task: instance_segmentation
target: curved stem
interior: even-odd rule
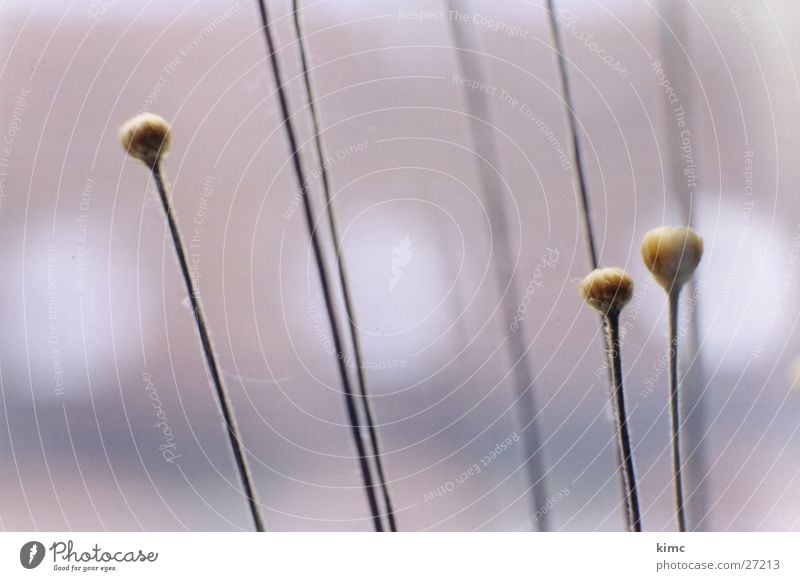
[[[173,214],[170,201],[162,174],[159,160],[152,165],[152,173],[168,223],[172,240],[180,264],[181,270],[200,338],[203,352],[219,402],[239,475],[242,482],[256,530],[261,533],[265,530],[255,494],[255,487],[246,460],[242,444],[235,425],[232,410],[227,391],[222,381],[195,286],[192,279],[177,223]]]
[[[641,519],[636,481],[624,395],[620,347],[619,316],[618,311],[606,315],[607,350],[612,381],[612,388],[611,399],[617,424],[618,454],[621,464],[622,477],[625,493],[627,526],[630,532],[641,532]]]
[[[676,511],[679,531],[687,532],[682,475],[682,466],[680,446],[680,420],[677,359],[678,359],[678,313],[680,290],[675,288],[668,292],[669,308],[669,390],[671,425],[672,453]]]

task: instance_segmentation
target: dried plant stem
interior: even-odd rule
[[[627,527],[629,532],[641,532],[641,519],[636,481],[624,395],[620,347],[619,312],[612,312],[606,315],[605,320],[608,359],[611,372],[611,398],[615,419],[617,424],[618,456],[621,466],[622,478],[625,498]]]
[[[330,180],[322,143],[320,122],[310,76],[305,37],[302,30],[299,0],[293,0],[292,6],[295,30],[297,37],[304,82],[314,134],[314,142],[319,162],[319,170],[326,204],[327,216],[337,260],[337,266],[339,274],[340,288],[348,321],[348,329],[353,348],[353,352],[357,369],[357,383],[369,440],[372,449],[375,468],[384,503],[388,530],[396,533],[397,527],[393,505],[382,459],[380,441],[369,399],[366,379],[365,375],[354,306],[340,241],[339,229],[334,211],[331,191]]]
[[[371,463],[377,463],[380,455],[377,446],[377,438],[366,398],[366,393],[356,394],[352,385],[344,356],[344,334],[338,323],[329,274],[325,264],[320,238],[318,234],[304,170],[300,159],[298,142],[289,108],[288,98],[284,86],[275,43],[271,32],[266,0],[258,0],[259,11],[270,64],[277,89],[277,96],[284,127],[291,154],[291,161],[302,199],[305,221],[309,234],[331,328],[332,341],[337,355],[337,364],[341,380],[349,425],[353,438],[365,492],[375,532],[382,532],[387,529],[394,531],[396,527],[390,503],[385,511],[381,510]],[[377,473],[379,482],[383,478],[382,465],[378,464]],[[372,453],[368,453],[367,445],[376,446]],[[361,414],[366,414],[366,420],[362,423]],[[361,431],[366,425],[368,434]],[[342,263],[337,261],[337,267],[342,268]],[[389,524],[384,524],[384,516]]]
[[[265,530],[255,494],[255,489],[242,446],[234,421],[231,405],[218,368],[196,289],[192,280],[185,252],[161,170],[160,161],[156,160],[151,169],[167,219],[171,235],[179,262],[202,345],[203,352],[217,395],[228,434],[236,465],[247,499],[256,530],[261,533]]]
[[[546,5],[553,46],[556,56],[565,112],[568,120],[570,141],[572,152],[572,156],[575,161],[575,177],[581,212],[583,219],[585,236],[591,265],[593,269],[598,269],[598,259],[594,233],[591,218],[588,190],[581,154],[581,146],[575,109],[573,103],[566,60],[556,14],[555,0],[547,0]],[[624,474],[624,461],[618,446],[617,448],[617,458],[620,471]],[[632,523],[631,507],[626,501],[625,510],[626,522]],[[629,492],[622,481],[622,495],[627,498]],[[608,378],[610,386],[614,384],[610,365]],[[606,321],[603,315],[600,320]]]
[[[550,29],[553,41],[553,48],[556,54],[565,112],[567,116],[569,125],[569,132],[573,158],[575,162],[575,174],[586,235],[586,239],[592,268],[598,268],[598,257],[592,223],[584,167],[582,161],[580,140],[578,130],[578,123],[572,97],[565,55],[555,9],[554,0],[547,0],[546,4]]]
[[[679,385],[677,364],[678,354],[678,316],[680,288],[675,287],[668,292],[669,310],[669,380],[670,388],[669,392],[671,423],[673,469],[675,500],[679,531],[683,532],[687,530],[684,498],[680,444],[680,424]]]

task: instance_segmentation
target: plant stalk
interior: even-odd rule
[[[620,344],[619,319],[619,312],[610,312],[605,317],[607,336],[607,351],[612,380],[611,387],[612,391],[611,396],[615,419],[617,424],[618,456],[621,466],[622,478],[625,495],[627,528],[629,532],[641,532],[641,518],[633,459],[624,394],[623,383]]]
[[[161,170],[160,159],[152,165],[152,174],[157,187],[163,208],[165,212],[174,246],[188,294],[197,329],[199,333],[204,357],[211,375],[229,438],[237,469],[248,500],[249,507],[254,523],[256,531],[263,532],[265,528],[256,499],[255,488],[247,463],[241,441],[234,420],[228,394],[221,377],[208,333],[204,315],[200,305],[199,298],[192,279],[177,223],[173,213],[165,182]]]
[[[325,199],[327,216],[337,262],[341,292],[348,321],[348,329],[352,343],[357,375],[357,385],[369,442],[371,446],[377,479],[385,506],[386,525],[389,531],[394,532],[398,530],[392,501],[381,452],[378,430],[370,403],[363,363],[355,311],[352,301],[349,281],[340,242],[339,230],[334,212],[329,175],[322,144],[321,127],[311,80],[305,40],[302,30],[299,0],[293,0],[292,7],[305,88],[314,135],[314,142],[319,162],[319,170]]]
[[[266,0],[259,0],[258,4],[268,55],[276,86],[276,92],[284,127],[290,150],[292,164],[302,199],[305,219],[309,234],[331,328],[332,339],[337,355],[337,364],[342,383],[345,404],[349,425],[356,449],[357,457],[373,525],[376,532],[383,532],[387,527],[383,521],[387,513],[391,514],[388,527],[391,531],[396,529],[392,507],[389,503],[386,513],[381,510],[373,472],[370,462],[379,456],[379,450],[367,453],[367,444],[378,442],[373,438],[374,432],[367,434],[362,433],[362,427],[372,424],[370,415],[365,425],[361,419],[361,413],[370,414],[368,401],[363,400],[364,406],[359,406],[359,399],[352,386],[344,356],[343,333],[340,329],[335,315],[336,309],[320,240],[316,226],[306,180],[299,154],[298,140],[295,133],[287,95],[284,87],[275,44],[270,27]],[[383,473],[379,471],[379,479],[383,477]]]
[[[682,473],[682,466],[680,446],[680,423],[679,384],[677,364],[678,354],[678,316],[680,289],[674,288],[668,292],[669,310],[669,390],[671,425],[673,472],[676,512],[679,532],[687,532]]]

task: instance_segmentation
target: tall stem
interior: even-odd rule
[[[255,527],[258,532],[263,532],[265,528],[255,496],[255,489],[235,423],[229,398],[218,368],[197,293],[190,272],[185,252],[160,167],[160,162],[156,161],[152,167],[152,173],[168,223],[171,236],[180,265],[182,274],[201,341],[202,349],[214,386],[227,430],[237,469],[244,488]]]
[[[322,250],[322,246],[316,226],[305,175],[300,158],[298,142],[289,108],[288,98],[284,87],[275,44],[271,31],[267,9],[266,0],[259,0],[259,10],[270,63],[277,90],[277,96],[286,136],[290,150],[292,164],[302,199],[305,219],[310,238],[331,328],[332,340],[337,356],[337,363],[342,383],[346,410],[369,507],[375,532],[383,532],[386,528],[383,521],[386,514],[381,509],[370,462],[379,457],[379,449],[374,449],[371,454],[367,452],[367,443],[377,443],[373,431],[368,435],[362,433],[361,413],[368,414],[366,425],[372,425],[369,405],[359,406],[359,399],[352,386],[344,355],[343,332],[339,329],[331,285]],[[392,509],[390,503],[386,510],[390,514],[389,529],[394,531],[396,527]],[[362,396],[362,402],[368,404],[366,398]],[[384,475],[380,471],[379,478]]]
[[[326,211],[336,256],[341,291],[348,322],[348,330],[351,338],[357,373],[357,383],[369,440],[372,450],[375,467],[385,506],[388,531],[397,532],[396,519],[383,463],[377,427],[370,404],[354,308],[343,253],[341,248],[339,231],[334,211],[331,191],[330,178],[322,144],[321,127],[310,75],[305,38],[302,31],[299,0],[293,0],[292,7],[305,88],[314,135],[314,141],[319,163],[319,168],[326,205]]]
[[[553,48],[556,54],[564,106],[568,119],[570,140],[572,148],[573,159],[575,160],[575,175],[577,182],[577,186],[584,222],[586,237],[592,268],[598,268],[598,259],[591,219],[588,191],[582,159],[577,117],[573,102],[565,54],[558,25],[554,0],[546,0],[548,19],[553,41]]]
[[[678,355],[678,313],[680,289],[674,288],[668,292],[669,308],[669,381],[670,387],[669,396],[670,402],[673,472],[676,509],[679,531],[683,532],[687,530],[685,511],[680,444],[680,418],[677,363]]]
[[[607,350],[612,381],[612,390],[611,397],[617,426],[618,454],[621,464],[626,506],[626,515],[628,530],[632,532],[641,532],[641,520],[636,479],[624,396],[620,347],[619,312],[611,312],[606,317],[607,343]]]

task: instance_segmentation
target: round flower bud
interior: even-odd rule
[[[171,137],[169,124],[161,117],[152,113],[142,113],[131,119],[121,126],[119,132],[119,139],[124,149],[131,157],[135,158],[152,167],[169,151]]]
[[[625,271],[616,267],[596,269],[584,278],[578,286],[579,293],[588,305],[606,315],[620,312],[623,307],[629,302],[633,293],[633,278]]]
[[[689,228],[659,227],[646,233],[641,243],[641,252],[644,263],[651,272],[656,280],[667,292],[679,290],[691,277],[701,259],[703,251],[703,245],[702,238]]]

